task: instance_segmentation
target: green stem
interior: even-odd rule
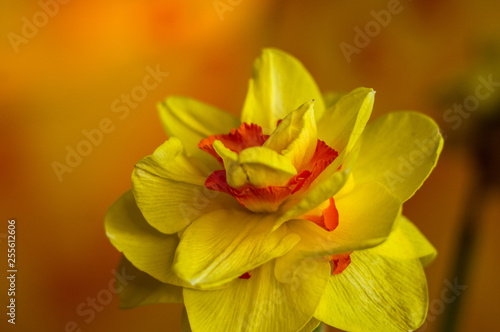
[[[326,325],[322,323],[312,332],[327,332],[327,325]]]

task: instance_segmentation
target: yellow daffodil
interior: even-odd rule
[[[417,329],[425,320],[428,304],[426,277],[422,268],[436,256],[435,250],[413,224],[401,214],[401,206],[418,189],[434,167],[442,147],[442,139],[435,123],[424,115],[413,112],[390,113],[367,125],[372,109],[375,92],[367,88],[358,88],[347,94],[322,96],[314,81],[299,61],[282,51],[267,48],[254,65],[254,70],[240,120],[216,108],[188,98],[170,97],[160,105],[161,118],[170,138],[150,155],[137,163],[132,176],[132,188],[112,205],[106,216],[106,232],[112,243],[125,257],[121,265],[138,276],[128,283],[121,294],[122,308],[161,302],[184,303],[186,314],[183,319],[184,329],[195,331],[311,331],[322,322],[347,331],[405,331]]]

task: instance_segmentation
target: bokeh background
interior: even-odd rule
[[[170,94],[186,95],[213,104],[234,114],[240,114],[253,61],[264,47],[278,47],[298,57],[310,71],[323,91],[348,91],[359,86],[373,87],[377,92],[373,118],[391,110],[414,109],[432,116],[441,126],[448,138],[438,166],[425,184],[405,206],[405,212],[440,251],[438,258],[427,270],[431,303],[428,321],[422,331],[439,331],[449,305],[441,300],[446,280],[452,282],[458,276],[458,283],[468,286],[457,299],[461,305],[456,315],[456,331],[495,331],[499,325],[499,311],[500,193],[492,186],[476,188],[482,170],[475,165],[468,130],[491,106],[500,93],[496,91],[474,112],[469,112],[457,129],[442,117],[455,102],[462,103],[465,95],[473,95],[480,75],[500,82],[500,66],[493,50],[500,42],[500,1],[400,0],[399,5],[402,9],[362,48],[347,59],[340,48],[341,43],[354,44],[355,28],[365,29],[366,24],[374,20],[373,11],[385,10],[399,1],[252,1],[220,0],[227,8],[223,14],[218,13],[212,0],[187,1],[151,0],[68,1],[55,7],[55,0],[29,1],[2,0],[0,7],[0,213],[1,276],[6,274],[6,245],[7,219],[17,220],[17,315],[15,328],[6,322],[7,284],[5,277],[0,278],[1,318],[0,331],[64,331],[71,321],[83,331],[179,331],[182,307],[178,305],[156,305],[124,311],[118,309],[118,299],[115,294],[110,303],[95,310],[95,316],[87,323],[89,316],[76,312],[79,306],[108,288],[120,256],[105,237],[103,222],[105,212],[112,202],[130,187],[130,176],[135,162],[149,154],[166,139],[155,105]],[[104,118],[109,118],[115,128],[75,167],[58,177],[53,168],[53,162],[65,163],[68,146],[74,149],[85,137],[81,131],[96,129]],[[125,115],[113,112],[112,103],[142,83],[149,67],[169,74]],[[475,208],[472,224],[476,240],[463,257],[467,272],[457,275],[454,267],[461,236],[462,218]],[[472,189],[482,194],[478,204],[470,204]],[[52,16],[40,14],[45,3]],[[39,27],[26,27],[35,21]]]

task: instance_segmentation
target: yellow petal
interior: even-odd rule
[[[390,236],[402,237],[406,238],[405,247],[401,247],[399,250],[391,252],[382,253],[396,259],[420,259],[423,266],[426,266],[432,262],[437,255],[437,251],[434,247],[418,229],[415,225],[404,216],[400,216]]]
[[[345,149],[347,155],[361,135],[371,114],[373,106],[375,91],[367,88],[358,88],[343,96],[329,108],[325,112],[322,118],[318,123],[318,138],[326,142],[331,147],[340,153]]]
[[[252,277],[247,280],[237,279],[223,290],[211,291],[200,291],[184,290],[184,299],[191,327],[194,332],[217,331],[273,332],[280,331],[298,331],[309,322],[316,307],[329,277],[330,269],[328,262],[322,262],[300,274],[303,278],[287,284],[281,283],[275,279],[273,271],[274,267],[273,260],[252,271]]]
[[[277,186],[285,186],[289,182],[290,178],[297,174],[297,172],[291,161],[285,157],[270,149],[263,147],[251,147],[242,151],[239,156],[240,163],[244,166],[246,174],[249,180],[249,183],[256,187]]]
[[[403,202],[410,198],[422,184],[435,166],[443,145],[443,140],[438,127],[434,121],[425,115],[414,112],[399,112],[386,114],[374,122],[368,125],[360,140],[360,149],[359,156],[353,168],[354,181],[376,181],[385,185]]]
[[[226,171],[228,184],[234,188],[238,188],[246,184],[250,184],[256,187],[279,186],[283,186],[287,184],[291,177],[298,174],[291,161],[277,152],[264,147],[252,147],[245,149],[238,154],[228,149],[219,141],[215,141],[213,145],[216,151],[223,160]]]
[[[283,215],[277,220],[275,228],[284,222],[301,216],[318,207],[324,202],[332,197],[345,187],[348,180],[352,178],[351,173],[351,169],[355,162],[360,148],[353,148],[346,158],[345,154],[345,150],[339,154],[339,156],[313,181],[309,190],[304,195],[291,199],[282,206]]]
[[[301,237],[300,242],[291,250],[277,260],[276,269],[276,276],[282,281],[279,277],[282,273],[283,268],[294,264],[305,257],[323,257],[374,247],[385,241],[390,234],[401,207],[400,201],[381,185],[376,183],[355,184],[350,192],[335,197],[335,202],[339,215],[339,223],[336,229],[330,232],[307,220],[291,220],[286,223],[290,230]]]
[[[134,266],[155,278],[165,283],[183,286],[190,286],[178,278],[172,269],[172,265],[174,258],[175,250],[178,244],[179,240],[176,234],[170,235],[164,234],[151,227],[146,221],[137,206],[130,190],[119,198],[109,209],[105,218],[105,226],[107,235],[112,243],[119,251],[123,252],[125,256]]]
[[[146,305],[160,303],[183,303],[182,291],[182,287],[164,283],[139,270],[125,258],[122,258],[117,272],[119,276],[116,279],[116,289],[120,297],[120,308],[125,309]]]
[[[253,77],[250,81],[249,88],[242,113],[242,122],[255,123],[261,126],[266,134],[270,134],[276,127],[277,121],[284,118],[291,112],[295,110],[304,103],[311,100],[316,100],[315,109],[317,119],[321,117],[324,111],[324,106],[321,94],[316,84],[310,74],[296,58],[284,52],[274,49],[264,49],[261,56],[254,62],[253,73]]]
[[[188,282],[201,288],[207,288],[223,284],[236,278],[262,264],[289,251],[299,240],[298,236],[292,233],[284,226],[274,232],[270,232],[274,222],[272,215],[253,213],[243,210],[219,210],[204,215],[192,223],[183,233],[176,252],[174,268],[178,276]]]
[[[296,110],[292,112],[280,123],[276,129],[270,136],[262,146],[273,150],[283,155],[291,161],[297,170],[302,170],[308,164],[315,152],[317,144],[317,130],[313,107],[315,102],[311,101],[302,105]]]
[[[297,332],[310,332],[315,330],[321,323],[322,322],[314,318],[310,318],[312,319],[301,329]]]
[[[326,178],[318,177],[311,186],[312,188],[302,197],[298,198],[298,202],[293,200],[286,202],[282,207],[283,214],[276,222],[275,229],[284,222],[301,216],[312,210],[320,205],[325,201],[334,196],[343,186],[349,178],[349,170],[335,172],[332,176]],[[334,161],[330,166],[336,163]]]
[[[222,158],[226,172],[226,178],[229,185],[234,188],[239,188],[243,186],[248,183],[248,179],[245,170],[239,162],[239,157],[237,153],[225,147],[221,141],[215,140],[213,146],[218,155]]]
[[[196,185],[204,185],[205,176],[194,166],[190,162],[185,156],[182,142],[177,137],[171,137],[155,150],[152,155],[144,158],[136,164],[136,169],[146,172],[158,174],[157,175],[162,177],[174,179],[178,181]]]
[[[401,209],[401,202],[383,186],[377,183],[354,183],[350,191],[342,191],[334,196],[335,204],[339,214],[339,226],[331,233],[336,242],[346,245],[356,243],[364,246],[356,248],[353,246],[352,250],[367,248],[375,244],[379,244],[384,241],[389,235],[396,219],[399,214]]]
[[[163,233],[172,234],[182,230],[192,221],[204,213],[225,207],[229,204],[236,204],[223,195],[206,189],[204,185],[205,178],[189,161],[184,155],[181,142],[173,136],[163,144],[151,155],[137,163],[132,176],[132,187],[137,204],[147,221],[154,227]]]
[[[166,131],[170,137],[178,137],[183,143],[189,156],[194,156],[210,166],[212,170],[216,169],[218,163],[213,157],[198,148],[198,143],[203,139],[209,136],[229,132],[231,129],[236,128],[240,125],[239,119],[230,114],[210,105],[185,97],[173,96],[168,98],[158,106],[161,119]]]
[[[388,240],[377,247],[352,253],[350,265],[340,274],[331,276],[327,287],[315,314],[316,318],[330,325],[340,329],[356,332],[373,331],[385,331],[389,332],[412,331],[421,326],[425,319],[428,305],[428,297],[426,280],[422,265],[418,259],[396,259],[390,256],[393,252],[403,250],[409,246],[405,237],[391,234]]]

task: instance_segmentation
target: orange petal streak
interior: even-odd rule
[[[331,259],[330,263],[332,270],[332,274],[336,275],[342,273],[348,266],[351,262],[350,254],[353,252],[351,252],[337,255],[333,255],[329,258]]]
[[[223,165],[222,160],[213,147],[214,140],[218,140],[222,142],[226,148],[238,153],[247,148],[258,146],[262,146],[267,139],[269,135],[263,135],[261,127],[255,124],[250,124],[244,123],[241,125],[236,130],[232,128],[229,134],[223,134],[213,135],[200,141],[198,145],[199,148],[209,153],[217,159]]]
[[[333,197],[329,199],[329,206],[323,209],[320,216],[316,215],[306,215],[302,216],[302,219],[308,220],[313,222],[324,229],[330,232],[334,231],[337,227],[339,223],[339,214],[335,204],[334,198]],[[342,273],[348,266],[351,262],[350,254],[353,252],[335,255],[330,256],[329,259],[331,267],[331,273],[335,275]]]
[[[302,219],[308,220],[313,222],[324,229],[328,231],[332,231],[336,229],[338,225],[339,221],[339,216],[338,211],[335,204],[334,198],[333,197],[329,199],[329,205],[322,211],[320,216],[314,215],[303,215]]]
[[[332,163],[338,155],[337,151],[329,147],[325,142],[319,140],[314,154],[306,168],[290,179],[286,186],[280,186],[254,187],[250,185],[238,188],[233,188],[228,185],[226,178],[226,170],[220,170],[213,172],[206,180],[205,185],[208,189],[223,192],[231,195],[237,199],[243,206],[255,212],[271,212],[276,211],[283,202],[293,194],[302,192],[308,189],[312,183],[326,167]],[[233,151],[238,153],[249,147],[262,146],[269,136],[262,133],[262,128],[255,124],[250,124],[244,123],[237,129],[232,129],[229,134],[214,135],[202,140],[199,144],[199,148],[209,153],[216,158],[223,166],[223,161],[218,155],[213,147],[214,140],[219,140],[228,148]]]
[[[238,278],[240,279],[249,279],[251,278],[251,274],[248,272],[245,273]]]

